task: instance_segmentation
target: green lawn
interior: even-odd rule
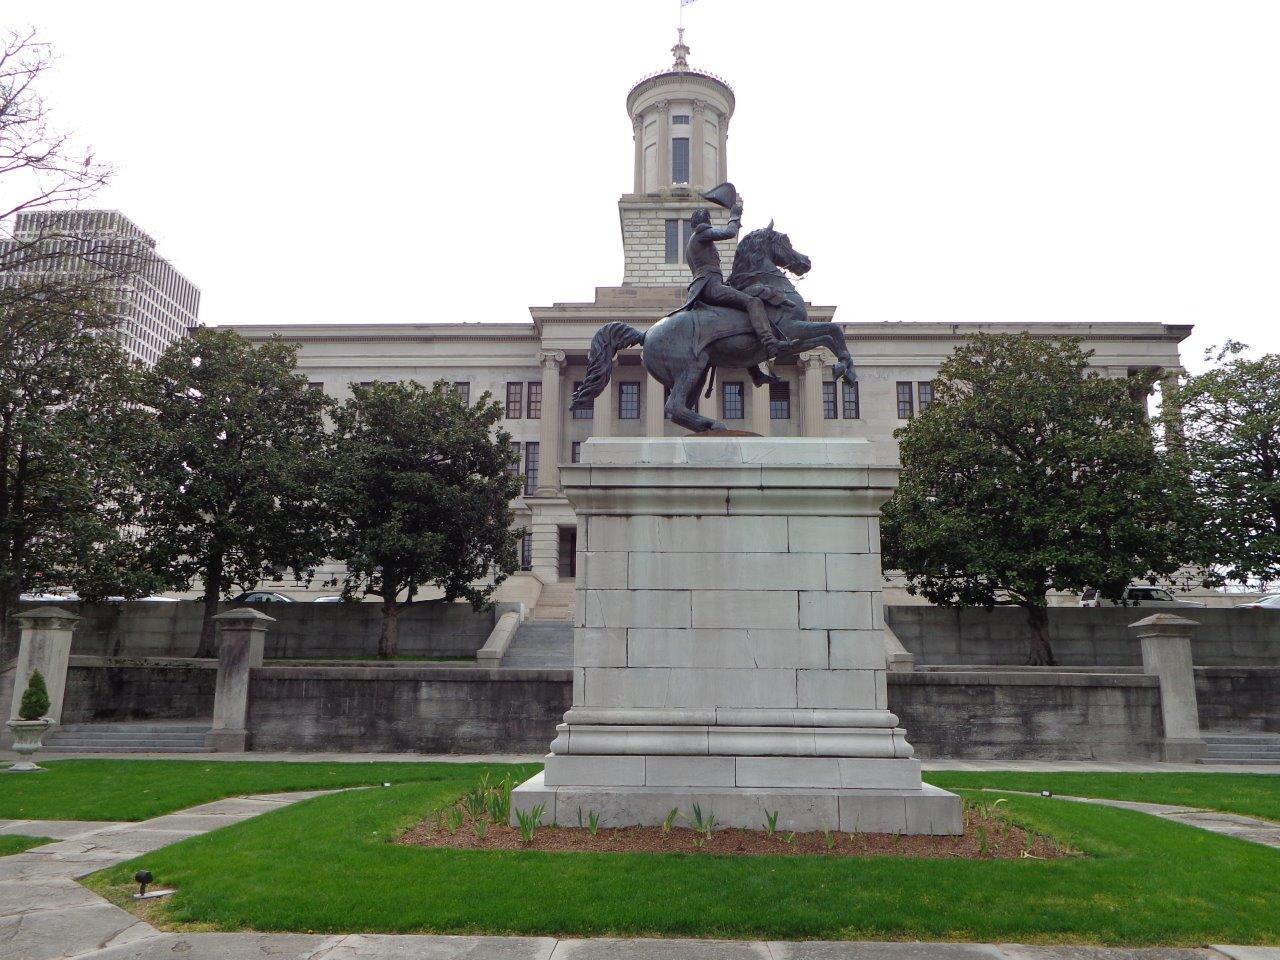
[[[1215,809],[1280,821],[1280,775],[1208,773],[1143,773],[1137,774],[1070,772],[1031,773],[972,771],[929,771],[924,778],[929,782],[949,790],[965,788],[994,788],[1039,793],[1043,788],[1064,795],[1172,804]]]
[[[696,854],[628,855],[522,852],[477,852],[403,847],[391,843],[406,827],[475,784],[475,772],[453,766],[433,781],[318,798],[161,850],[93,877],[90,885],[123,903],[134,871],[144,866],[179,893],[157,909],[166,921],[223,930],[254,929],[335,932],[398,932],[768,938],[901,939],[1191,945],[1216,942],[1280,944],[1280,852],[1129,811],[1012,795],[1000,808],[1023,825],[1066,841],[1088,856],[1052,861],[984,861],[798,857],[720,857]]]
[[[19,853],[37,846],[53,842],[50,838],[42,837],[33,837],[18,835],[7,835],[0,835],[0,857]]]
[[[85,760],[42,761],[48,772],[33,776],[17,775],[0,777],[0,819],[141,820],[225,797],[248,794],[336,788],[384,783],[463,781],[468,785],[478,778],[485,765],[472,764],[377,762],[282,762],[174,760]],[[538,767],[528,767],[529,775]]]

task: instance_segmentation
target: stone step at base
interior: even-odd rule
[[[137,723],[127,722],[117,722],[59,725],[50,732],[56,735],[83,733],[93,735],[112,733],[123,733],[131,735],[149,733],[169,735],[178,733],[187,734],[202,734],[210,729],[210,722],[150,721]]]
[[[183,754],[204,754],[212,752],[202,745],[166,746],[132,744],[127,746],[110,746],[99,744],[88,746],[76,746],[61,744],[45,745],[40,753],[69,753],[144,754],[166,753]]]
[[[546,786],[542,772],[513,790],[511,824],[518,825],[517,811],[527,812],[541,804],[544,825],[575,826],[592,813],[598,814],[601,827],[661,826],[674,808],[689,818],[696,803],[704,816],[715,816],[717,826],[765,830],[767,816],[776,814],[778,830],[808,832],[828,829],[846,832],[902,834],[959,835],[963,833],[962,804],[958,796],[925,783],[920,790],[793,789],[771,788]]]
[[[171,722],[156,721],[135,723],[121,722],[94,724],[73,724],[54,728],[44,739],[44,749],[52,752],[101,753],[202,753],[209,752],[205,745],[205,735],[210,729],[209,723]]]
[[[1251,764],[1274,765],[1280,765],[1280,758],[1270,757],[1247,758],[1239,757],[1221,758],[1208,756],[1203,759],[1203,762],[1216,764],[1233,765],[1247,765]]]

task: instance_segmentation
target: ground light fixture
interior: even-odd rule
[[[1040,792],[1041,797],[1047,798],[1051,798],[1053,796],[1052,791],[1048,789],[1045,789]]]
[[[154,882],[154,876],[151,871],[143,869],[138,871],[133,878],[139,885],[139,891],[131,896],[136,901],[164,897],[176,892],[171,889],[160,889],[148,890],[148,886]]]

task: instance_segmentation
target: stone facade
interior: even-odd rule
[[[611,383],[589,414],[573,416],[567,407],[576,382],[583,379],[591,338],[603,323],[621,321],[643,330],[681,305],[690,274],[684,260],[684,223],[694,208],[709,206],[698,193],[728,178],[728,126],[737,104],[726,82],[688,65],[688,48],[679,43],[671,66],[640,81],[629,91],[626,106],[635,146],[631,187],[618,201],[623,253],[622,284],[598,287],[592,300],[530,307],[532,322],[254,325],[235,328],[253,341],[280,334],[298,346],[300,372],[336,399],[347,397],[354,382],[407,379],[456,383],[473,401],[485,392],[505,403],[509,389],[520,397],[504,426],[520,446],[524,471],[536,461],[539,475],[515,505],[518,523],[532,530],[529,566],[543,581],[572,580],[576,517],[557,484],[557,466],[570,462],[588,437],[678,436],[686,432],[663,419],[663,388],[644,374],[635,348],[621,353]],[[1180,369],[1178,346],[1192,328],[1154,323],[955,324],[944,320],[903,324],[862,320],[842,324],[861,378],[856,394],[831,380],[834,357],[822,350],[775,364],[784,389],[755,389],[743,370],[718,371],[714,395],[700,400],[700,409],[738,428],[774,437],[823,436],[866,439],[882,463],[897,460],[893,432],[920,409],[939,366],[971,333],[1030,333],[1047,337],[1080,337],[1101,374],[1118,377],[1140,368],[1170,374]],[[795,236],[799,250],[811,256],[820,271],[838,268]],[[811,320],[834,321],[835,306],[808,305]],[[672,161],[688,140],[688,172]],[[721,244],[726,270],[732,262],[733,244]],[[668,223],[674,224],[675,243],[667,249]],[[532,411],[529,402],[531,386],[541,399]],[[723,222],[726,212],[714,207],[715,222]],[[317,582],[340,570],[322,570]]]

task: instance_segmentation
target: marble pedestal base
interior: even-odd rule
[[[595,811],[602,827],[660,826],[673,808],[688,816],[696,802],[705,815],[714,814],[718,826],[765,829],[768,814],[778,812],[778,830],[808,832],[828,829],[846,832],[944,835],[962,835],[961,803],[956,795],[924,783],[919,789],[844,789],[761,787],[624,786],[546,785],[545,774],[538,774],[512,791],[513,809],[530,810],[541,803],[543,810],[542,823],[575,827]]]
[[[865,440],[794,438],[608,438],[584,443],[581,463],[561,467],[562,486],[578,517],[573,704],[558,729],[543,774],[518,787],[512,797],[516,811],[543,806],[543,823],[573,827],[595,813],[603,826],[661,825],[673,808],[688,816],[694,804],[724,826],[762,829],[776,811],[780,830],[956,834],[962,831],[960,798],[924,785],[905,732],[888,708],[878,511],[896,485],[897,467],[876,464]]]

